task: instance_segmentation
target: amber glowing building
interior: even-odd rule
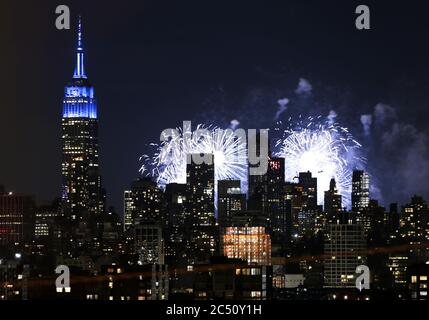
[[[255,214],[244,212],[233,217],[231,224],[224,229],[222,235],[222,253],[229,258],[233,258],[245,260],[248,264],[261,265],[271,265],[271,237],[267,230],[265,221],[255,213]]]

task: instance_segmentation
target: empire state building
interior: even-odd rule
[[[99,173],[98,132],[97,106],[94,94],[94,89],[87,77],[84,65],[84,55],[82,27],[81,19],[79,16],[77,35],[76,64],[72,80],[65,88],[65,94],[63,102],[62,125],[62,204],[64,213],[71,221],[80,222],[86,222],[104,210],[104,196],[101,186],[101,178]]]

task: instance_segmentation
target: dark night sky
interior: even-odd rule
[[[61,153],[60,144],[61,105],[64,85],[71,79],[74,66],[75,18],[71,30],[60,31],[55,28],[55,7],[60,4],[69,4],[74,19],[79,12],[84,16],[84,38],[87,74],[95,87],[99,107],[102,172],[110,203],[122,211],[121,200],[123,191],[138,174],[140,155],[146,151],[145,144],[157,140],[162,129],[181,125],[182,120],[207,119],[222,125],[235,118],[244,124],[259,128],[250,119],[267,115],[267,122],[275,115],[277,98],[292,97],[300,77],[307,79],[314,85],[311,100],[293,105],[291,111],[309,114],[316,113],[326,114],[332,109],[339,113],[337,120],[350,127],[367,148],[367,156],[383,201],[405,201],[415,192],[429,197],[429,155],[427,116],[429,85],[429,21],[423,1],[410,1],[394,4],[390,1],[232,1],[186,0],[180,1],[146,0],[98,1],[52,1],[48,0],[18,1],[6,0],[1,9],[2,59],[0,118],[0,183],[15,191],[35,194],[39,201],[49,201],[59,194]],[[385,103],[395,109],[396,115],[388,124],[374,124],[372,136],[364,137],[361,133],[360,114],[372,113],[377,103]],[[370,6],[372,31],[357,31],[354,26],[354,8],[362,2]]]

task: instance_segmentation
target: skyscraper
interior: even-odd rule
[[[130,190],[125,190],[124,192],[123,205],[123,228],[125,232],[128,229],[132,226],[132,213],[134,209],[134,206],[132,196],[132,191]]]
[[[305,198],[305,202],[304,206],[306,210],[316,210],[317,208],[317,178],[313,177],[312,176],[312,172],[309,171],[305,172],[300,172],[299,175],[299,183],[302,187],[303,189],[303,197]]]
[[[137,223],[134,227],[135,237],[135,247],[136,251],[139,256],[138,264],[164,264],[164,240],[162,236],[162,228],[157,224],[150,225],[145,223],[141,224]]]
[[[248,170],[248,210],[257,210],[264,214],[266,213],[266,208],[263,206],[266,205],[267,184],[268,174],[254,175],[249,174],[252,167],[257,167],[257,165],[253,165],[249,163]],[[268,160],[271,155],[271,153],[268,141],[268,150],[261,150],[261,133],[258,134],[249,132],[249,136],[248,138],[250,143],[251,137],[255,138],[256,146],[256,157],[266,157]],[[265,153],[261,155],[261,151]],[[247,148],[250,148],[249,144]],[[252,135],[255,134],[255,136]]]
[[[187,199],[187,210],[189,213],[189,223],[187,224],[189,241],[189,252],[188,256],[191,263],[202,262],[208,261],[209,257],[216,252],[217,232],[215,224],[214,205],[214,160],[209,164],[205,163],[197,164],[193,161],[186,167],[187,179],[186,185]]]
[[[166,185],[164,196],[165,206],[165,242],[166,246],[165,251],[167,264],[172,265],[172,264],[177,265],[183,262],[183,257],[187,247],[186,224],[188,220],[188,215],[186,211],[186,184],[171,183]]]
[[[292,234],[298,236],[301,232],[298,219],[299,213],[302,212],[304,204],[303,190],[302,186],[298,183],[286,182],[284,186],[283,194],[285,206],[286,218],[286,226],[285,224],[286,232],[286,238],[289,243],[292,239]]]
[[[235,212],[245,210],[246,206],[246,194],[241,193],[240,180],[219,180],[218,183],[218,222],[220,227],[224,227],[227,220],[230,219]]]
[[[299,172],[299,184],[302,188],[302,210],[298,212],[298,236],[311,235],[316,232],[316,223],[318,210],[317,201],[317,178],[313,177],[311,171],[305,172]]]
[[[338,213],[342,210],[342,198],[341,194],[338,194],[338,191],[336,187],[336,183],[334,178],[332,178],[330,182],[330,187],[328,191],[325,191],[324,202],[324,208],[325,212],[329,214],[330,216],[331,217]]]
[[[369,206],[369,175],[365,172],[361,170],[354,170],[352,177],[352,211],[359,215],[365,209]]]
[[[187,172],[187,191],[189,198],[189,200],[192,223],[196,226],[206,226],[213,225],[215,221],[214,208],[214,159],[211,164],[201,163],[203,164],[197,164],[193,161],[187,165],[186,174]]]
[[[421,197],[416,195],[412,197],[411,202],[403,206],[400,224],[400,237],[404,243],[410,246],[409,251],[409,258],[412,263],[426,262],[429,258],[429,247],[428,243],[429,239],[429,207],[426,201]]]
[[[328,225],[325,239],[324,250],[325,255],[324,266],[324,288],[355,288],[356,267],[366,262],[365,251],[365,239],[363,226],[359,224],[355,224],[352,220],[345,217],[339,219],[338,223]],[[344,215],[347,216],[346,212]]]
[[[71,221],[88,222],[89,218],[104,211],[104,197],[101,185],[101,178],[99,173],[98,132],[97,106],[94,94],[94,90],[87,77],[84,65],[84,52],[81,20],[79,17],[77,38],[76,63],[72,81],[65,88],[65,94],[63,102],[62,127],[62,198],[64,212]]]
[[[162,225],[162,208],[163,192],[150,177],[143,177],[145,178],[140,178],[132,182],[131,187],[131,206],[131,220],[126,222],[133,227],[138,222],[152,223],[156,222]]]

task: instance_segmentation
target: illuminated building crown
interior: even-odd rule
[[[63,118],[86,118],[97,119],[97,109],[96,102],[94,98],[94,89],[88,81],[84,66],[84,57],[82,25],[82,20],[79,15],[77,37],[76,60],[76,65],[74,71],[72,83],[65,87],[65,98],[63,104]]]

